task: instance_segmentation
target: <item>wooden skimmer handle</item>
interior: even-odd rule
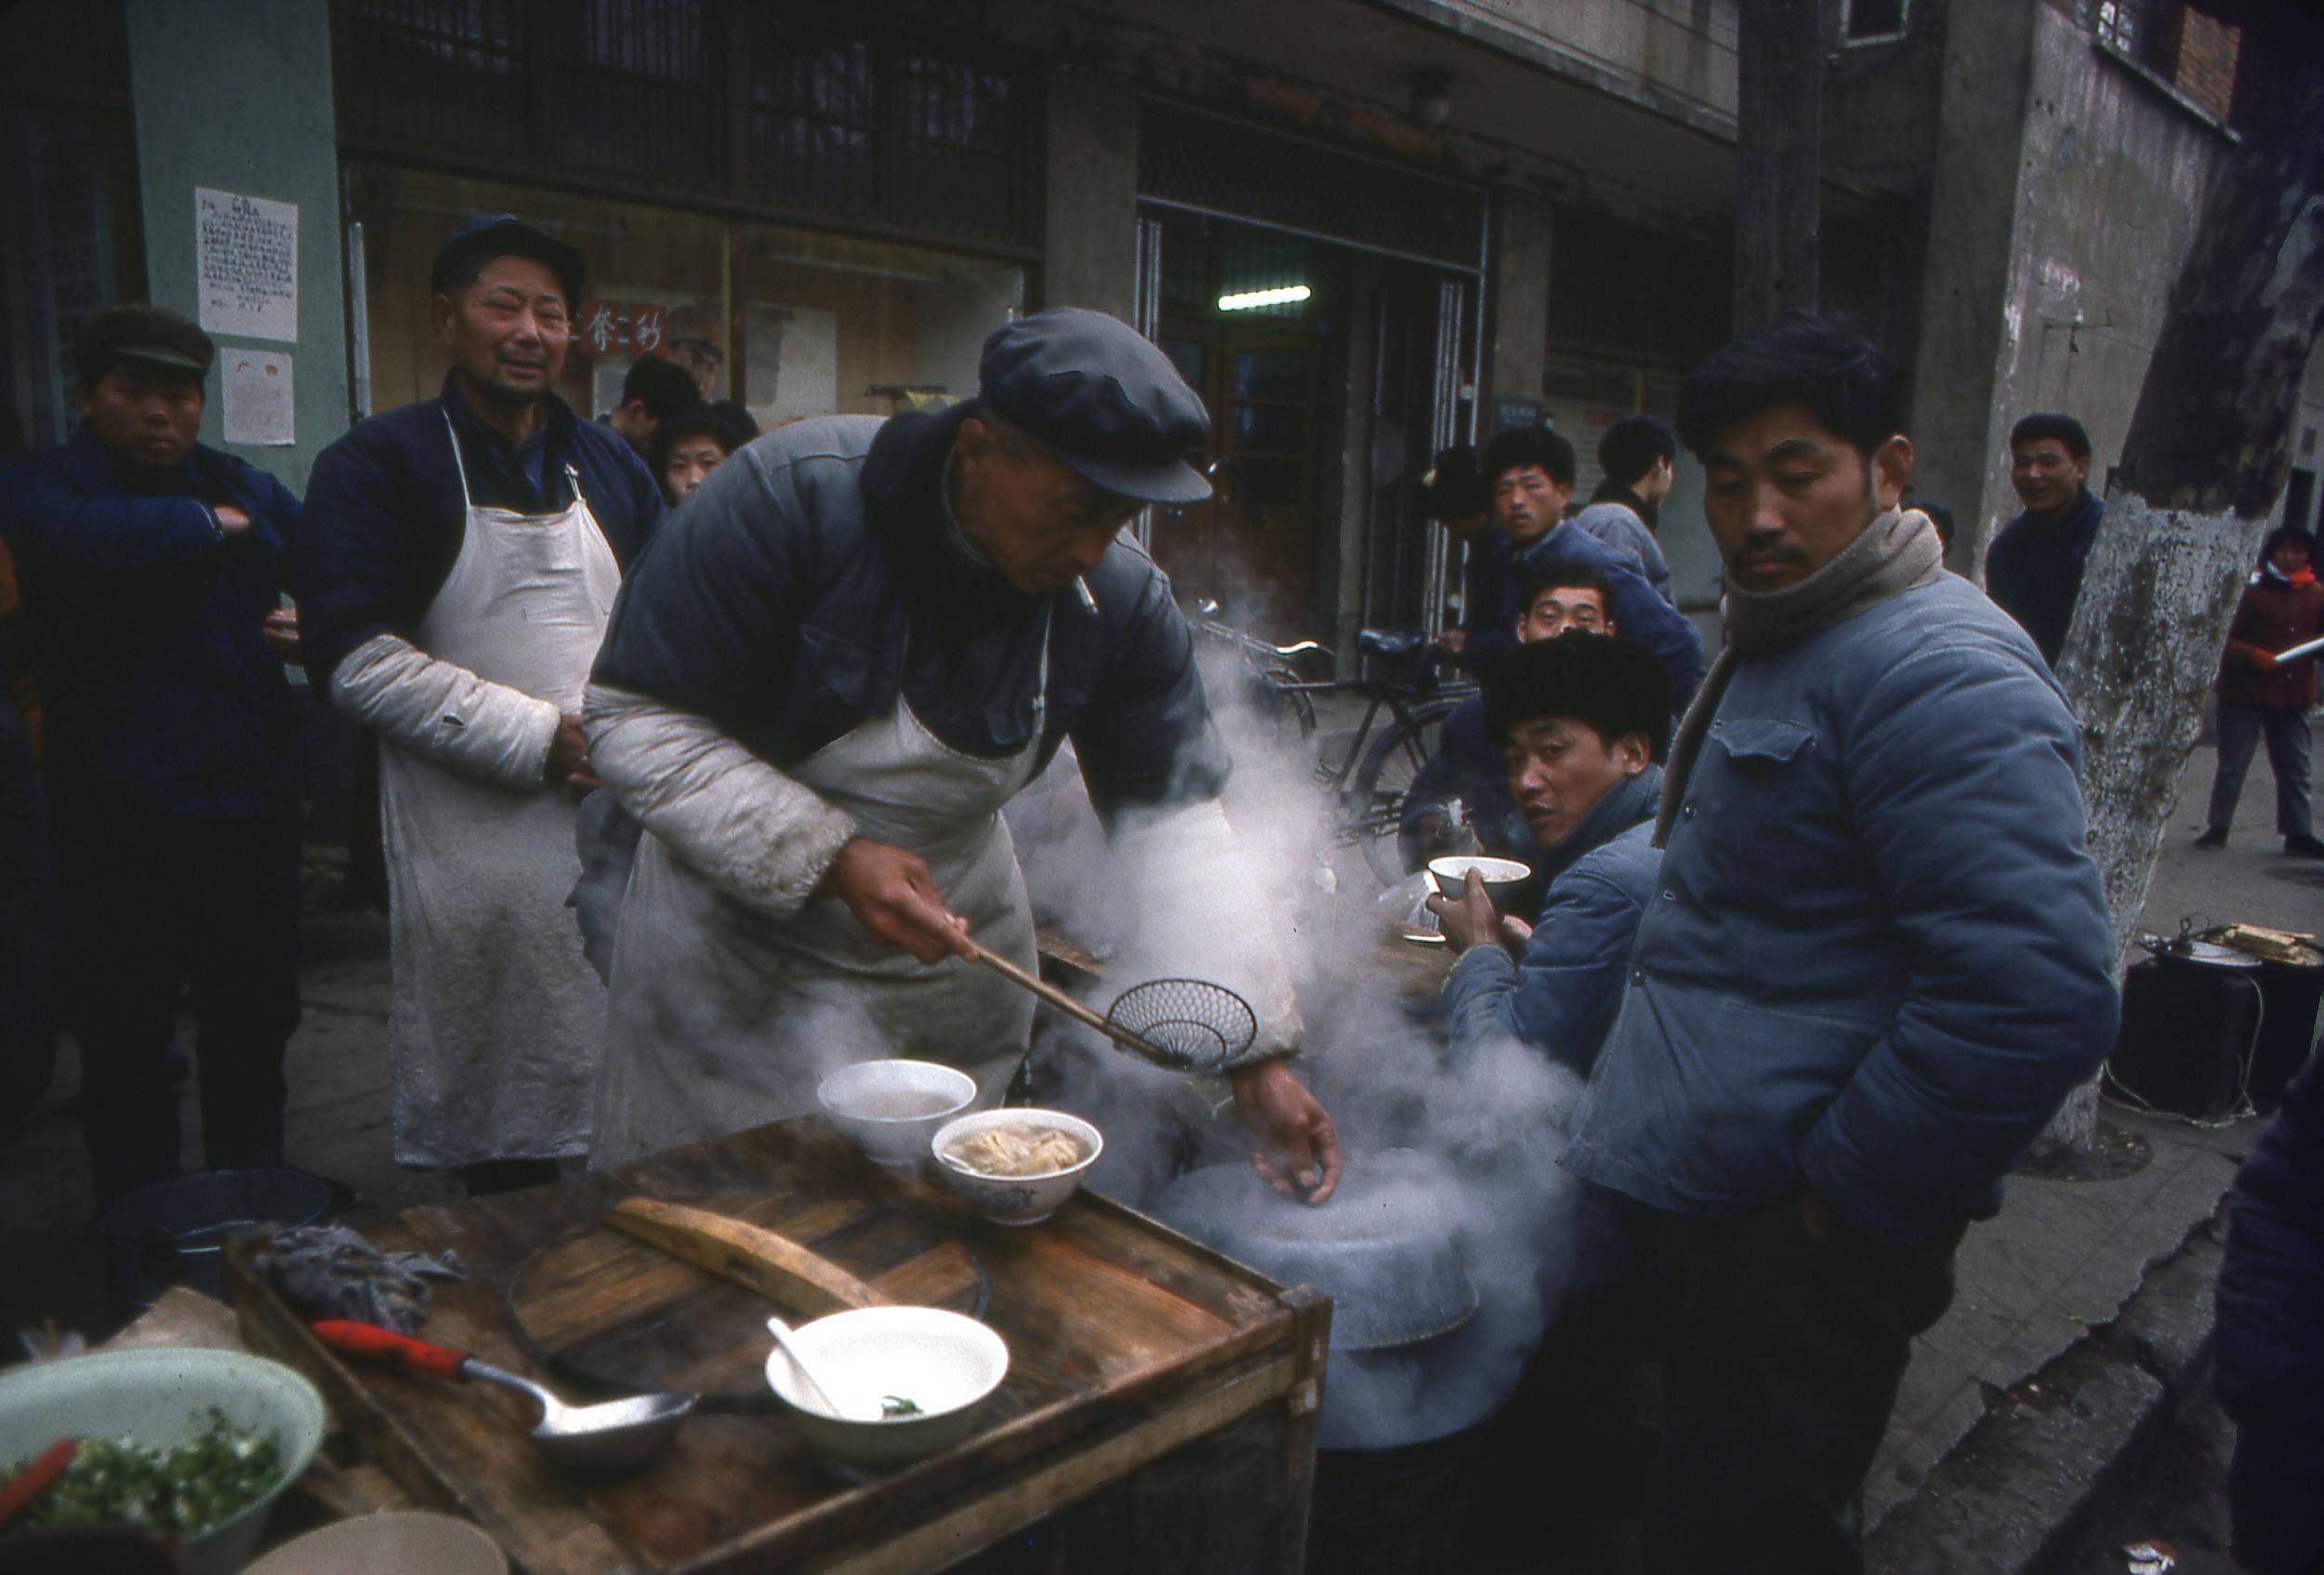
[[[971,940],[969,944],[974,960],[984,964],[1057,1009],[1146,1059],[1174,1070],[1179,1068],[1145,1039],[1116,1024],[1076,998]]]
[[[706,1211],[640,1197],[615,1204],[603,1223],[798,1311],[813,1315],[886,1304],[889,1298],[837,1264],[773,1230]]]

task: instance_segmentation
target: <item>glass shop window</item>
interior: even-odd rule
[[[573,303],[574,342],[556,391],[585,418],[613,409],[627,367],[640,355],[660,354],[688,367],[708,397],[726,397],[732,348],[723,272],[727,226],[716,218],[639,205],[442,175],[352,165],[348,175],[354,217],[363,223],[373,408],[379,411],[436,395],[451,361],[432,332],[429,282],[434,256],[457,222],[475,214],[510,212],[576,245],[588,268],[583,301]]]
[[[733,282],[741,343],[740,397],[765,429],[819,414],[882,414],[940,406],[974,395],[983,339],[1024,309],[1024,274],[1019,264],[786,227],[738,225]]]

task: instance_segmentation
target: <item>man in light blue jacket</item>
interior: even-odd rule
[[[1644,1544],[1650,1571],[1857,1571],[1855,1502],[1916,1334],[1950,1302],[1953,1255],[1969,1222],[1997,1209],[2000,1178],[2112,1045],[2119,1012],[2108,916],[2085,841],[2075,720],[2031,640],[1970,584],[1946,573],[1933,526],[1897,505],[1912,467],[1893,365],[1869,343],[1810,317],[1730,343],[1696,371],[1681,394],[1679,432],[1708,470],[1706,514],[1727,567],[1726,644],[1672,746],[1657,831],[1667,853],[1639,931],[1624,1002],[1586,1092],[1564,1166],[1628,1199],[1650,1266],[1665,1359],[1666,1435],[1647,1487]]]

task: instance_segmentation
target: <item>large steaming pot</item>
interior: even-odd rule
[[[1441,1164],[1408,1149],[1367,1154],[1327,1203],[1314,1207],[1274,1193],[1240,1163],[1195,1171],[1167,1187],[1152,1207],[1155,1217],[1280,1282],[1314,1285],[1333,1298],[1331,1351],[1318,1444],[1325,1449],[1387,1449],[1440,1438],[1477,1424],[1506,1396],[1476,1383],[1470,1347],[1480,1334],[1478,1289],[1469,1264],[1447,1175]]]

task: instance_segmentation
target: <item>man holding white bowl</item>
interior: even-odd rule
[[[1427,899],[1459,960],[1444,989],[1447,1026],[1456,1045],[1496,1035],[1513,1037],[1586,1078],[1620,1005],[1626,960],[1662,856],[1650,841],[1659,800],[1670,698],[1670,679],[1648,649],[1618,636],[1576,633],[1521,646],[1502,660],[1484,694],[1486,735],[1506,751],[1511,796],[1542,854],[1538,866],[1549,882],[1532,928],[1499,916],[1480,877],[1472,870],[1464,895]],[[1513,932],[1524,936],[1516,950],[1502,944]]]

